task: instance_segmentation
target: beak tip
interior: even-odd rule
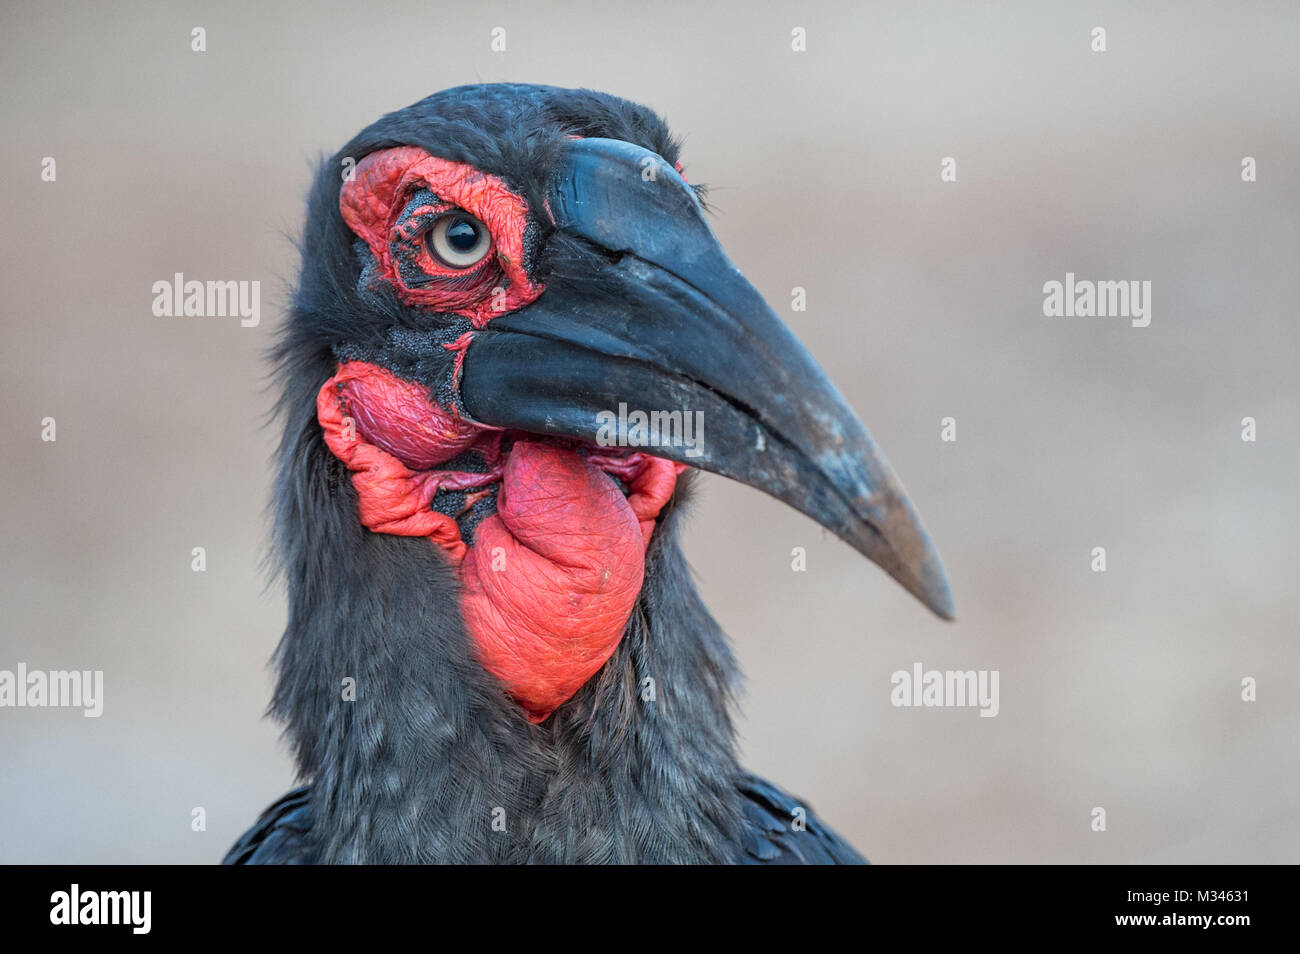
[[[900,494],[894,507],[890,508],[891,519],[884,521],[889,528],[885,538],[888,547],[883,554],[878,550],[863,552],[938,617],[947,621],[954,621],[956,613],[955,602],[945,569],[933,542],[906,498]]]
[[[927,606],[939,617],[947,622],[952,622],[956,621],[956,609],[950,592],[945,591],[940,598],[927,603]]]
[[[915,586],[904,584],[909,591],[937,616],[948,622],[956,620],[956,607],[949,583],[941,566],[937,562],[926,567],[921,581]]]
[[[954,598],[943,563],[931,538],[901,486],[891,472],[887,472],[883,482],[890,488],[878,512],[868,545],[857,548],[938,617],[947,621],[955,620],[956,611]]]

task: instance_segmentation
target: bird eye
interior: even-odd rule
[[[487,255],[491,244],[491,236],[486,226],[477,219],[463,212],[455,212],[441,217],[434,224],[427,239],[429,250],[436,260],[449,268],[462,269],[475,265]]]

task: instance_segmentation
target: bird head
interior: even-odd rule
[[[701,190],[687,181],[665,123],[647,109],[604,94],[535,86],[487,85],[445,91],[377,121],[327,163],[315,186],[303,250],[303,276],[280,353],[291,379],[286,402],[311,407],[315,419],[291,434],[286,450],[296,456],[322,440],[341,479],[317,481],[320,494],[345,494],[356,520],[370,532],[427,538],[460,575],[462,616],[479,657],[534,723],[544,720],[602,666],[616,645],[642,589],[645,553],[686,469],[711,471],[760,489],[802,512],[849,543],[940,616],[951,617],[953,604],[939,558],[895,475],[855,414],[814,359],[728,258],[709,226]]]

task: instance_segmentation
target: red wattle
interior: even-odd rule
[[[499,678],[535,723],[543,721],[601,668],[617,646],[642,586],[645,542],[636,514],[613,480],[574,453],[548,444],[521,441],[514,445],[504,469],[497,514],[481,522],[464,563],[462,610],[485,667]]]
[[[352,361],[341,363],[333,379],[360,435],[416,471],[428,470],[471,446],[485,430],[447,412],[432,402],[428,388],[397,377],[384,368],[364,362]]]
[[[424,537],[443,549],[462,574],[461,611],[484,667],[496,676],[535,724],[545,720],[603,666],[618,644],[644,581],[644,555],[660,511],[671,497],[683,465],[640,455],[616,458],[593,453],[590,458],[541,440],[519,440],[487,474],[412,469],[409,464],[448,460],[459,449],[482,441],[488,457],[495,461],[500,432],[461,432],[474,427],[432,405],[426,390],[365,362],[348,362],[319,390],[317,408],[327,447],[350,469],[363,525],[375,532]],[[477,526],[474,547],[466,547],[454,518],[429,509],[437,489],[470,489],[500,480],[496,513]],[[628,488],[627,497],[602,467],[617,472]]]

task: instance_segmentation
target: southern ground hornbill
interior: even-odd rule
[[[270,711],[285,723],[305,785],[272,806],[229,852],[227,863],[620,862],[861,862],[861,856],[790,796],[738,765],[728,708],[737,672],[725,638],[695,590],[677,542],[678,506],[693,467],[723,474],[768,492],[833,530],[943,617],[953,610],[942,566],[895,476],[823,371],[726,257],[705,221],[700,190],[683,179],[675,140],[650,110],[602,93],[523,85],[482,85],[447,90],[376,121],[322,167],[310,198],[299,286],[277,352],[285,427],[276,492],[276,546],[289,591],[289,625],[275,656],[279,679]],[[664,440],[650,447],[639,412],[682,412],[705,425],[696,442]]]

